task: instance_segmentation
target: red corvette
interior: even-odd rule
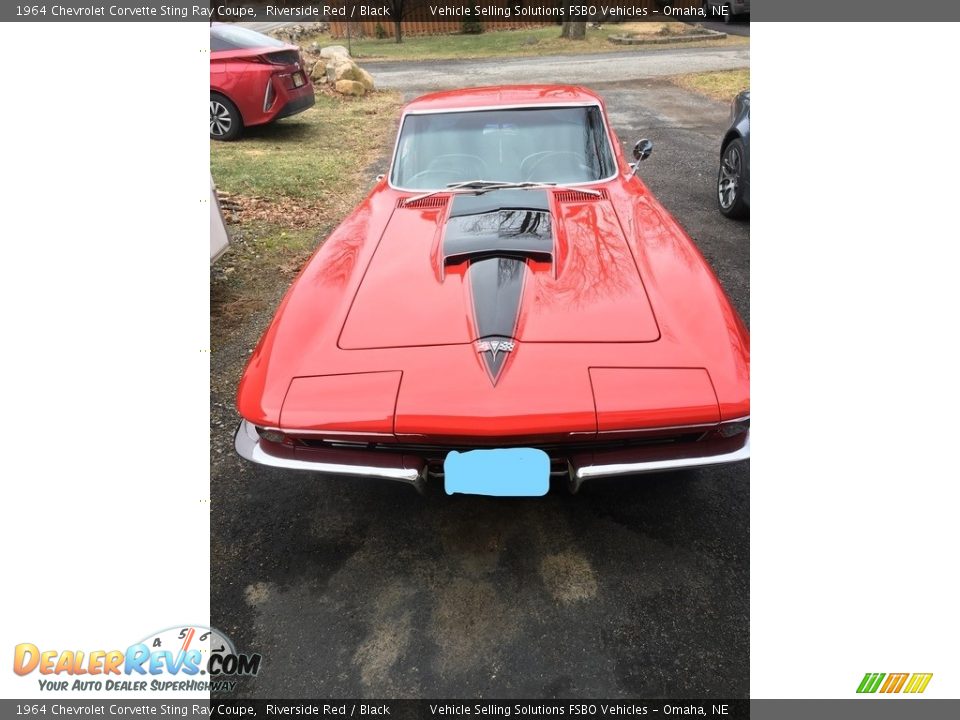
[[[439,93],[422,97],[405,107],[390,171],[314,255],[289,290],[247,366],[239,388],[236,449],[245,459],[274,467],[399,480],[421,489],[428,480],[443,478],[447,491],[504,495],[543,494],[551,474],[567,476],[572,491],[589,479],[733,462],[749,458],[749,341],[746,329],[692,241],[635,174],[653,146],[646,139],[636,143],[633,165],[625,160],[600,98],[586,89],[564,86],[509,86]]]
[[[303,67],[299,48],[238,25],[212,23],[210,29],[210,138],[218,140],[235,140],[245,127],[260,125],[301,112],[313,106],[315,102],[313,86]]]

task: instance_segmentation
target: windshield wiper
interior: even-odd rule
[[[462,194],[482,194],[493,190],[506,189],[571,189],[566,186],[557,183],[528,181],[524,182],[471,180],[448,184],[446,188],[434,190],[407,198],[403,203],[404,206],[439,193]],[[601,197],[600,191],[591,188],[577,187],[577,191]]]

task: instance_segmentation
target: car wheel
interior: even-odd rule
[[[242,131],[243,127],[242,119],[238,110],[234,103],[224,96],[217,93],[210,93],[210,139],[226,141],[237,139]]]
[[[747,214],[747,207],[743,198],[743,174],[745,153],[742,139],[735,138],[723,149],[718,177],[718,201],[720,212],[729,218],[741,218]]]

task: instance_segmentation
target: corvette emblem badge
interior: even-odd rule
[[[498,353],[508,353],[514,349],[514,343],[509,340],[481,340],[476,343],[478,353],[488,352],[492,353],[492,359],[496,360]]]

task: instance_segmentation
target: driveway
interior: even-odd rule
[[[750,20],[740,16],[734,16],[729,22],[717,21],[704,21],[700,23],[704,27],[731,35],[750,37]]]
[[[244,338],[212,355],[211,622],[232,636],[240,649],[264,654],[260,676],[241,686],[241,697],[595,697],[746,697],[749,690],[749,466],[741,465],[588,484],[573,498],[558,488],[539,499],[447,497],[438,491],[423,499],[406,486],[280,472],[243,463],[231,452],[232,394],[250,340]],[[645,181],[689,232],[715,269],[744,319],[749,320],[749,225],[720,217],[713,192],[719,141],[727,120],[728,106],[690,94],[657,77],[637,78],[630,60],[619,53],[613,62],[577,57],[588,75],[573,73],[554,57],[505,69],[506,61],[418,64],[416,70],[371,65],[381,87],[395,87],[410,96],[426,87],[455,87],[506,73],[514,81],[583,82],[604,95],[616,130],[626,145],[643,136],[654,140],[654,153],[641,169]],[[714,51],[685,52],[690,63]]]
[[[614,52],[610,53],[470,60],[441,60],[409,62],[367,61],[362,64],[373,76],[378,87],[400,89],[409,94],[459,87],[525,83],[562,83],[588,85],[617,81],[637,80],[681,74],[744,68],[749,67],[749,48],[739,46],[732,48],[702,48],[650,49],[633,52]]]

